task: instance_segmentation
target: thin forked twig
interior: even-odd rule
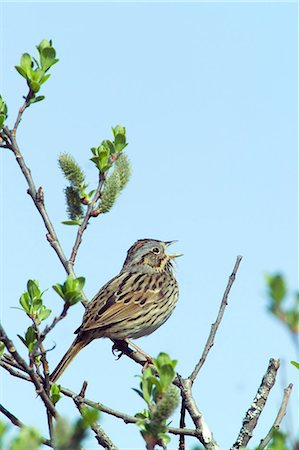
[[[69,263],[73,266],[75,262],[76,257],[80,244],[81,246],[82,238],[83,234],[86,229],[93,211],[94,207],[96,203],[99,199],[101,195],[102,188],[104,184],[105,180],[105,175],[102,171],[99,174],[99,181],[97,189],[91,201],[88,206],[87,210],[82,223],[79,227],[77,233],[74,245],[69,259]]]
[[[96,439],[100,446],[107,450],[118,450],[118,449],[108,436],[103,429],[99,424],[95,422],[95,423],[91,424],[90,427],[94,433]],[[84,400],[85,394],[87,387],[87,383],[85,380],[80,391],[80,396],[74,396],[73,399],[74,403],[82,416],[82,405],[84,404]]]
[[[256,394],[252,403],[247,411],[243,420],[241,429],[237,438],[230,450],[238,450],[241,448],[246,447],[248,443],[252,436],[253,431],[264,408],[270,392],[275,383],[277,372],[279,368],[280,364],[279,360],[270,359],[266,372],[262,380],[259,388]]]
[[[232,286],[235,280],[238,269],[242,259],[242,256],[238,256],[235,265],[231,274],[222,299],[216,320],[211,326],[211,329],[201,357],[190,376],[188,377],[191,381],[193,383],[201,368],[205,362],[209,352],[214,344],[215,336],[223,316],[228,300],[228,296],[230,292]]]
[[[282,421],[283,417],[285,416],[288,403],[291,393],[293,386],[293,384],[289,384],[287,388],[284,389],[284,393],[282,401],[280,407],[273,425],[267,434],[264,439],[261,440],[259,446],[258,445],[258,450],[262,450],[268,445],[271,440],[272,439],[274,430],[278,430]]]

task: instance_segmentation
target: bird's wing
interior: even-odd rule
[[[161,288],[163,284],[164,274],[157,274],[153,277],[149,274],[142,274],[125,272],[114,278],[103,287],[88,305],[79,331],[86,331],[97,328],[105,327],[125,319],[137,317],[144,309],[148,309],[150,305],[158,301],[163,295]]]

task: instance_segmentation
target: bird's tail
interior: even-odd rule
[[[54,383],[55,383],[62,374],[66,368],[74,358],[80,350],[88,344],[88,341],[78,341],[77,337],[68,350],[59,363],[50,376],[50,381]]]

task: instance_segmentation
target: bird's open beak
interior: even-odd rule
[[[170,245],[171,245],[176,242],[179,242],[177,240],[174,240],[170,241],[164,242],[167,247]]]
[[[167,256],[169,259],[173,259],[184,255],[182,254],[167,254]],[[167,247],[172,244],[178,241],[176,240],[172,240],[174,241],[169,241],[165,242],[165,244]]]
[[[167,257],[171,259],[177,258],[178,257],[183,256],[183,254],[167,254]]]

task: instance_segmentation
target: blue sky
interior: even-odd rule
[[[53,69],[51,78],[41,90],[47,99],[26,111],[19,130],[19,143],[37,185],[43,186],[48,211],[66,253],[70,253],[76,230],[60,224],[66,218],[63,193],[64,181],[56,164],[59,152],[71,152],[84,169],[92,187],[96,181],[89,148],[111,137],[111,126],[126,125],[129,144],[127,152],[132,164],[132,178],[111,213],[93,220],[86,233],[77,258],[76,273],[86,277],[86,294],[91,298],[103,284],[120,270],[128,248],[138,238],[151,237],[164,240],[179,239],[174,250],[185,254],[178,262],[176,272],[180,287],[180,301],[171,319],[153,335],[136,342],[153,356],[165,350],[179,360],[178,371],[187,376],[199,358],[237,255],[244,256],[216,342],[194,388],[197,403],[222,448],[228,448],[237,436],[244,413],[251,402],[271,357],[280,357],[284,363],[254,435],[253,444],[266,434],[274,419],[282,396],[282,389],[297,376],[288,361],[296,358],[290,339],[283,327],[267,314],[264,278],[266,272],[283,271],[292,293],[297,287],[297,5],[293,3],[122,3],[6,3],[1,5],[2,25],[1,92],[8,105],[11,125],[26,90],[25,84],[14,68],[23,52],[34,53],[36,45],[44,38],[52,39],[60,61]],[[63,269],[46,240],[43,225],[26,192],[26,185],[12,155],[7,151],[1,151],[2,207],[1,234],[3,238],[1,284],[1,314],[4,326],[13,339],[30,324],[15,307],[29,277],[38,279],[43,290],[64,279]],[[115,362],[109,341],[97,340],[83,350],[61,378],[61,384],[79,392],[84,378],[89,380],[87,397],[132,414],[145,407],[130,387],[136,387],[139,368],[126,358]],[[1,373],[3,403],[25,423],[37,425],[47,433],[40,402],[35,398],[32,387]],[[83,309],[77,304],[48,340],[48,348],[56,342],[56,349],[48,354],[52,369],[73,340],[73,331],[80,325]],[[134,427],[102,415],[102,425],[121,450],[144,448],[143,441]],[[59,403],[61,414],[73,419],[78,414],[68,398]],[[45,295],[46,304],[59,314],[62,304],[51,289]],[[295,427],[296,392],[295,388],[289,415],[283,420],[286,427]],[[86,446],[88,450],[97,448],[92,437]],[[177,440],[173,437],[170,449],[177,449]],[[190,439],[187,448],[196,442]]]

